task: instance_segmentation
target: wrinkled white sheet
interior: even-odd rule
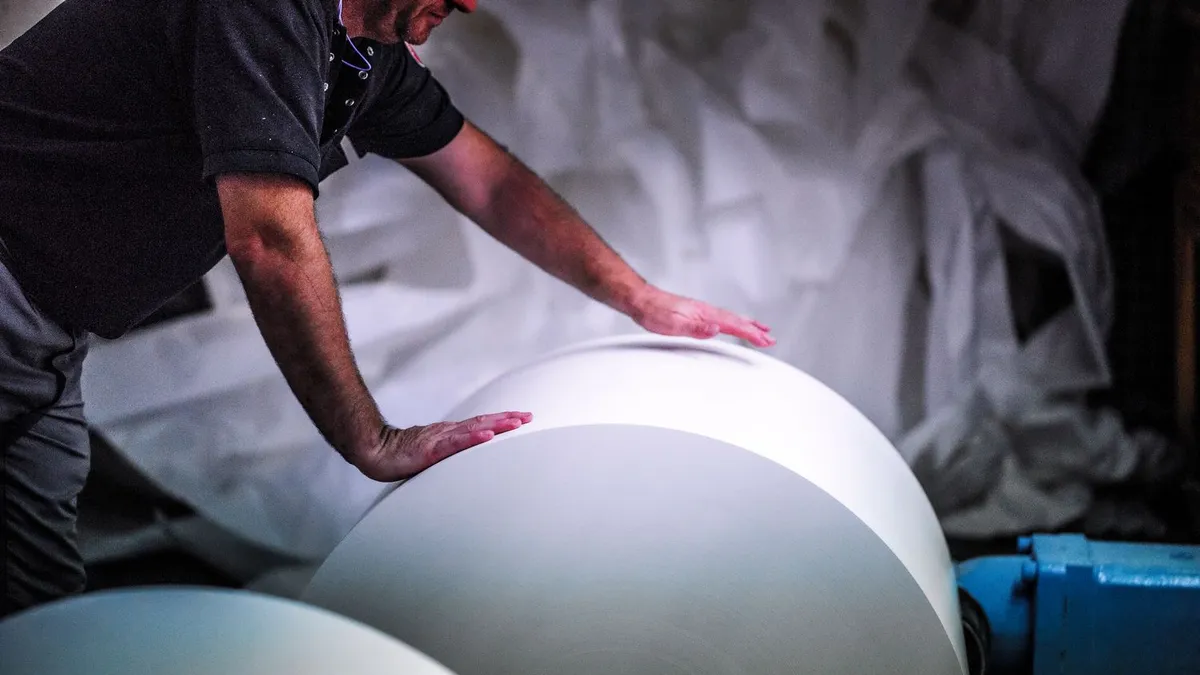
[[[1104,98],[1113,49],[1125,3],[1083,7],[1073,3],[1049,3],[1038,12],[1028,12],[1022,2],[985,3],[963,31],[936,20],[927,23],[912,59],[952,143],[940,143],[921,154],[925,207],[925,247],[933,299],[925,374],[926,420],[899,440],[900,451],[918,470],[932,497],[954,504],[942,523],[953,535],[980,536],[1065,526],[1088,511],[1092,487],[1168,469],[1165,442],[1148,434],[1127,435],[1112,411],[1089,411],[1082,394],[1111,381],[1103,343],[1113,315],[1111,279],[1099,205],[1076,167]],[[1014,331],[1001,227],[1063,259],[1075,301],[1021,345]],[[1052,45],[1045,20],[1058,29]]]
[[[1125,4],[986,0],[960,28],[933,18],[925,2],[858,0],[747,1],[495,0],[470,17],[454,16],[420,52],[466,113],[539,171],[653,282],[757,316],[774,327],[781,344],[772,352],[820,378],[849,399],[893,439],[942,506],[948,533],[983,536],[1059,525],[1087,511],[1092,486],[1144,472],[1162,450],[1157,438],[1126,435],[1111,413],[1086,411],[1081,392],[1109,380],[1101,339],[1111,319],[1111,280],[1095,201],[1074,168],[1107,90],[1116,37]],[[94,348],[84,383],[91,419],[137,467],[223,528],[271,551],[317,561],[335,544],[382,489],[358,475],[322,443],[274,370],[227,263],[208,276],[219,309]],[[420,182],[387,160],[369,156],[327,181],[318,211],[341,279],[369,279],[344,288],[350,332],[369,384],[396,425],[432,422],[483,381],[536,354],[576,340],[635,330],[630,322],[543,274],[457,216]],[[998,221],[1063,258],[1078,302],[1022,347],[1013,336]]]

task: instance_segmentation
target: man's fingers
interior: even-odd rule
[[[437,454],[442,457],[448,456],[491,440],[497,435],[515,430],[532,421],[532,413],[511,411],[510,412],[481,415],[450,427],[437,442]]]
[[[462,422],[445,424],[432,440],[436,462],[452,455],[491,440],[497,435],[517,429],[532,420],[532,413],[511,411],[509,412],[481,415]]]
[[[679,333],[698,339],[707,339],[715,337],[720,334],[724,334],[743,339],[758,347],[770,347],[777,343],[765,329],[759,327],[752,322],[736,318],[719,322],[712,322],[703,320],[692,323]]]
[[[512,411],[509,412],[481,415],[459,424],[470,431],[483,431],[488,430],[497,431],[514,429],[532,421],[532,413]]]
[[[519,419],[515,418],[506,418],[508,419],[498,420],[490,424],[487,428],[478,431],[489,431],[495,433],[503,433],[507,431],[515,430],[523,426],[523,422]]]
[[[490,422],[495,421],[509,419],[518,419],[525,423],[529,422],[532,418],[532,414],[527,412],[509,411],[508,412],[496,413],[477,416],[472,421]]]
[[[491,440],[495,437],[495,432],[488,430],[478,430],[476,431],[463,431],[451,433],[443,436],[437,440],[433,447],[433,459],[434,464],[461,452]]]
[[[757,322],[723,310],[718,310],[716,324],[719,333],[727,334],[745,340],[758,347],[769,347],[775,345],[775,340],[769,334],[769,328]]]
[[[448,450],[452,452],[458,452],[486,442],[494,438],[495,432],[488,430],[481,430],[479,431],[470,431],[451,434],[445,441]]]
[[[768,347],[776,345],[776,340],[764,330],[752,324],[744,324],[737,327],[736,332],[732,329],[730,333],[745,340],[758,347]]]
[[[693,338],[704,339],[715,337],[721,333],[722,327],[720,324],[702,320],[690,324],[685,331],[680,332]]]

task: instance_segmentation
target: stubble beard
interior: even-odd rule
[[[418,3],[418,5],[399,15],[396,22],[396,32],[404,42],[413,45],[420,45],[425,43],[430,35],[431,27],[425,19],[424,8]]]

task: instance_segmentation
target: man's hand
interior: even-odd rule
[[[435,464],[453,455],[486,442],[500,434],[517,429],[532,421],[532,414],[524,412],[507,412],[480,416],[461,422],[446,422],[403,429],[385,427],[376,446],[368,453],[351,459],[352,463],[367,477],[382,482],[391,482],[408,479]]]
[[[775,344],[768,327],[760,323],[698,301],[669,293],[652,286],[648,286],[630,300],[628,315],[639,325],[646,330],[657,334],[707,339],[726,334],[742,339],[757,347],[769,347]]]

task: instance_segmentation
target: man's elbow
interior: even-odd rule
[[[272,224],[271,223],[233,235],[227,230],[226,237],[226,251],[237,269],[245,269],[294,264],[303,264],[316,258],[324,257],[323,244],[315,233],[310,236],[305,232],[299,232],[292,228]]]
[[[223,176],[218,182],[218,191],[223,212],[226,250],[235,263],[250,264],[280,256],[292,258],[302,255],[303,251],[320,242],[316,227],[312,196],[303,184],[285,177],[266,175]]]
[[[227,228],[225,240],[227,253],[233,262],[238,266],[260,262],[269,256],[271,249],[264,237],[256,232],[232,234]]]

